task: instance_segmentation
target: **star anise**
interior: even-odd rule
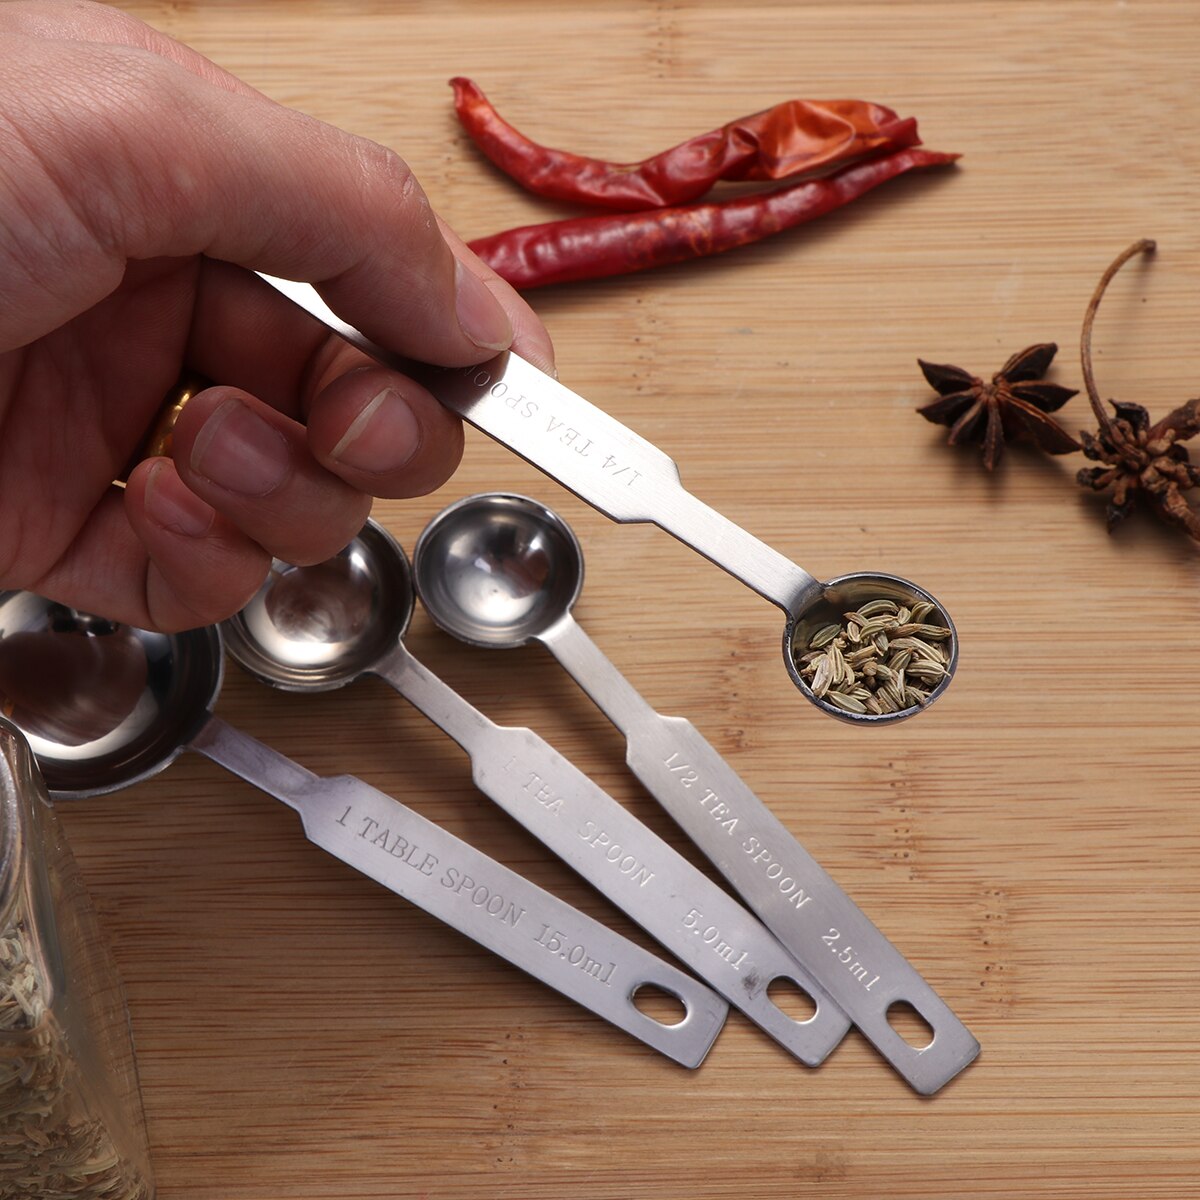
[[[1080,449],[1079,443],[1048,414],[1057,410],[1078,392],[1042,379],[1057,351],[1056,343],[1035,344],[1012,356],[988,383],[958,367],[918,361],[918,365],[940,397],[916,410],[931,422],[950,426],[949,444],[983,440],[983,463],[990,472],[1001,461],[1006,437],[1031,441],[1050,454],[1064,454]]]
[[[1097,491],[1111,491],[1106,514],[1110,533],[1133,509],[1139,498],[1161,518],[1184,529],[1194,539],[1200,541],[1200,513],[1189,505],[1183,494],[1200,484],[1200,468],[1191,462],[1187,448],[1180,444],[1200,433],[1200,398],[1193,399],[1152,425],[1148,411],[1138,403],[1109,401],[1116,416],[1109,416],[1099,400],[1092,367],[1091,340],[1095,316],[1106,287],[1123,264],[1138,253],[1153,253],[1156,243],[1145,238],[1127,249],[1110,265],[1098,285],[1086,311],[1081,342],[1081,354],[1086,391],[1099,424],[1098,433],[1081,432],[1084,456],[1105,466],[1081,469],[1076,477],[1081,485]]]

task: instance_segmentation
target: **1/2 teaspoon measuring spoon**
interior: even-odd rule
[[[902,577],[883,573],[855,573],[823,583],[684,489],[676,464],[664,451],[511,351],[477,366],[443,369],[415,363],[382,348],[335,314],[312,285],[260,274],[260,278],[364,353],[419,380],[446,408],[506,446],[617,523],[655,523],[784,611],[783,659],[788,672],[801,693],[826,714],[851,723],[878,724],[902,719],[926,708],[945,691],[956,669],[958,644],[954,626],[945,610],[930,594]],[[949,628],[947,672],[921,705],[881,714],[849,712],[814,693],[796,665],[793,646],[805,646],[815,630],[839,618],[849,593],[892,599],[909,606],[928,601],[936,611],[928,618]]]
[[[341,687],[364,675],[374,675],[399,692],[466,751],[477,787],[797,1058],[810,1065],[820,1064],[848,1030],[850,1022],[823,990],[751,913],[530,729],[497,726],[413,657],[402,642],[415,605],[411,569],[403,550],[380,525],[370,521],[340,554],[316,566],[298,567],[276,560],[268,580],[245,608],[223,625],[230,655],[263,682],[290,691],[323,691]],[[792,1020],[768,995],[771,983],[783,977],[807,992],[817,1009],[807,1021]]]
[[[212,715],[223,677],[223,642],[215,626],[174,635],[148,632],[86,616],[27,592],[0,592],[0,708],[25,735],[55,798],[105,794],[157,774],[188,748],[196,751],[296,810],[311,842],[676,1062],[694,1068],[701,1063],[723,1025],[729,1006],[708,988],[352,775],[321,778]],[[639,1011],[633,997],[647,985],[676,997],[686,1010],[682,1020],[670,1026]]]
[[[423,605],[436,625],[464,642],[490,648],[512,648],[538,641],[548,649],[626,737],[629,768],[730,881],[742,897],[917,1092],[934,1093],[976,1057],[980,1045],[921,976],[790,833],[688,720],[657,714],[594,643],[570,614],[584,583],[583,551],[568,524],[549,507],[521,495],[490,493],[465,498],[437,514],[417,539],[413,562],[415,583]],[[898,1002],[910,1003],[934,1032],[930,1045],[915,1049],[890,1026],[887,1011]]]

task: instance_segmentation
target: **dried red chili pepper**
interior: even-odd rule
[[[636,213],[615,213],[568,219],[517,228],[471,241],[470,248],[489,266],[518,289],[625,274],[730,250],[804,223],[848,203],[881,184],[912,169],[939,166],[955,161],[958,155],[913,148],[861,162],[827,176],[772,191],[715,203],[681,206]]]
[[[842,165],[869,154],[893,151],[920,144],[916,122],[878,104],[857,100],[814,101],[793,99],[690,139],[673,148],[634,164],[617,164],[545,147],[527,138],[499,116],[482,91],[469,78],[452,78],[458,118],[479,149],[497,166],[529,190],[552,199],[630,211],[687,203],[700,197],[718,181],[775,181]]]

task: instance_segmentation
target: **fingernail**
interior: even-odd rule
[[[153,466],[147,479],[144,502],[148,515],[158,524],[169,531],[189,537],[199,537],[207,533],[213,524],[215,510],[189,490],[165,463],[161,462]]]
[[[266,496],[278,488],[289,474],[291,465],[290,449],[282,434],[262,419],[240,400],[231,398],[223,403],[206,421],[194,443],[190,459],[191,468],[208,480],[235,493],[248,496]]]
[[[333,459],[348,467],[370,473],[381,473],[399,469],[406,465],[418,450],[421,440],[421,427],[410,406],[394,388],[387,388],[380,392],[367,403],[351,423],[330,454]]]
[[[478,347],[499,351],[506,349],[512,343],[513,331],[507,314],[483,281],[466,268],[461,261],[456,261],[456,308],[458,320],[463,333]]]

